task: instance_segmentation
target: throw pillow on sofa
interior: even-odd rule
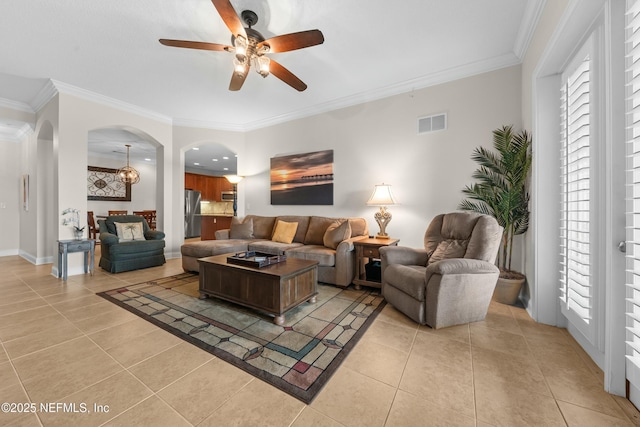
[[[323,242],[325,246],[329,248],[336,249],[339,244],[343,241],[350,238],[352,232],[350,224],[348,220],[341,222],[337,221],[328,227],[323,237]]]
[[[252,219],[248,219],[246,222],[240,223],[236,223],[232,222],[230,227],[229,234],[230,239],[254,239],[253,228],[253,223]]]
[[[125,223],[115,222],[116,229],[116,233],[118,237],[121,241],[146,240],[144,236],[143,230],[143,226],[141,222],[131,223]]]
[[[292,222],[288,222],[277,220],[276,227],[273,236],[271,240],[275,242],[290,244],[293,240],[297,231],[298,223]]]

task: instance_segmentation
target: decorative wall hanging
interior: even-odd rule
[[[333,205],[333,149],[302,154],[284,156],[271,158],[270,180],[271,184],[271,205]]]
[[[87,179],[88,189],[88,200],[117,201],[131,201],[131,184],[126,184],[121,181],[117,174],[118,170],[116,169],[88,166],[88,175]]]

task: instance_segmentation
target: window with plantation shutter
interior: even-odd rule
[[[640,1],[627,1],[626,28],[626,136],[627,144],[626,155],[626,205],[627,209],[626,218],[627,227],[626,238],[627,243],[626,250],[627,320],[626,376],[637,388],[640,383]]]
[[[592,257],[592,233],[590,227],[592,203],[592,171],[591,110],[590,106],[591,90],[591,61],[587,42],[584,48],[578,52],[563,75],[561,93],[561,180],[560,279],[560,295],[562,312],[573,325],[579,329],[582,334],[591,339],[594,335],[592,323],[593,286]]]

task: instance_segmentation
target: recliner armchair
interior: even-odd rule
[[[486,316],[499,274],[495,261],[502,235],[503,229],[493,217],[470,212],[455,212],[435,216],[424,234],[424,249],[388,246],[380,248],[382,275],[382,295],[391,304],[416,322],[429,325],[434,329],[483,320]]]
[[[115,215],[99,221],[101,249],[100,267],[112,273],[127,271],[162,265],[166,262],[164,251],[165,243],[164,238],[166,234],[161,231],[151,230],[144,217],[133,215]],[[144,240],[129,240],[123,241],[118,237],[115,223],[142,223]]]

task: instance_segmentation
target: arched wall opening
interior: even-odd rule
[[[138,129],[125,126],[109,126],[90,130],[87,137],[87,157],[88,173],[87,192],[88,196],[87,211],[93,212],[95,217],[107,216],[109,210],[125,210],[130,214],[136,211],[155,210],[158,216],[157,227],[162,227],[164,215],[163,200],[164,185],[163,180],[163,168],[158,166],[163,164],[164,152],[162,145],[155,139],[146,133]],[[118,186],[116,182],[110,182],[105,187],[103,182],[100,186],[93,185],[92,181],[101,178],[114,179],[115,175],[107,170],[115,171],[127,164],[127,145],[129,145],[129,165],[137,170],[140,175],[140,182],[132,185],[130,192],[130,200],[122,196],[122,185]],[[106,171],[96,171],[97,167]]]

